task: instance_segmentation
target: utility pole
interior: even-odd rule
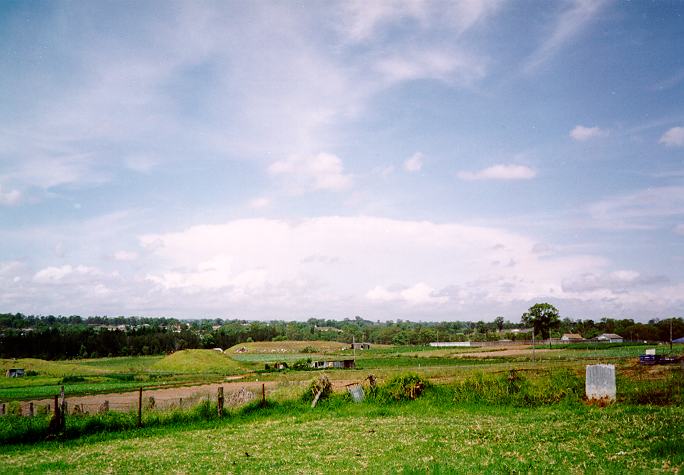
[[[535,362],[535,333],[533,329],[532,336],[532,360],[534,364]]]
[[[670,353],[672,352],[673,338],[673,317],[671,317],[670,320]]]

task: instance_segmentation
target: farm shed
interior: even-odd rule
[[[580,334],[567,333],[562,335],[561,340],[563,342],[580,342],[584,340]]]
[[[6,371],[6,377],[14,378],[18,377],[22,377],[25,376],[25,370],[22,368],[11,368]]]
[[[355,361],[352,359],[348,359],[344,360],[334,360],[313,361],[310,363],[310,367],[316,369],[334,368],[345,369],[351,369],[355,368]]]
[[[621,343],[625,340],[621,336],[613,333],[606,333],[599,335],[596,339],[599,341],[603,342],[616,343]]]

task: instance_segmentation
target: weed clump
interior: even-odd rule
[[[420,396],[426,388],[430,386],[430,383],[417,374],[404,374],[393,378],[379,388],[377,392],[377,397],[382,400],[391,401],[399,401],[414,400]]]
[[[547,372],[535,378],[526,377],[516,370],[512,370],[505,374],[484,374],[480,372],[454,385],[454,401],[458,403],[485,404],[491,405],[536,406],[557,403],[564,401],[579,401],[582,397],[584,388],[582,379],[568,370],[562,370]]]
[[[328,398],[332,393],[332,384],[327,376],[325,374],[313,379],[302,396],[302,401],[308,402],[319,401]]]

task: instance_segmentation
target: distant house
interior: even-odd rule
[[[344,331],[342,330],[334,327],[324,326],[314,326],[314,330],[324,332],[334,332],[341,333]]]
[[[612,333],[605,333],[600,335],[596,338],[598,341],[612,343],[620,343],[624,341],[623,337],[619,335]]]
[[[25,370],[22,368],[11,368],[6,371],[6,377],[14,378],[18,377],[22,377],[25,376]]]
[[[370,343],[352,343],[350,347],[352,349],[358,349],[363,350],[370,349],[371,345]]]
[[[515,334],[528,333],[532,333],[534,329],[535,328],[516,328],[510,330],[510,333]]]
[[[312,361],[309,366],[314,369],[338,368],[339,369],[351,369],[355,368],[355,361],[352,359],[345,359],[347,360],[325,361]]]
[[[584,340],[580,334],[567,333],[562,335],[561,340],[563,342],[571,343],[574,342],[580,342]]]

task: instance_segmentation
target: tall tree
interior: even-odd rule
[[[543,339],[549,339],[550,329],[558,327],[560,323],[560,317],[558,311],[553,305],[546,303],[539,303],[534,305],[526,312],[522,316],[522,322],[526,325],[532,325],[534,329],[535,334],[541,333]]]

